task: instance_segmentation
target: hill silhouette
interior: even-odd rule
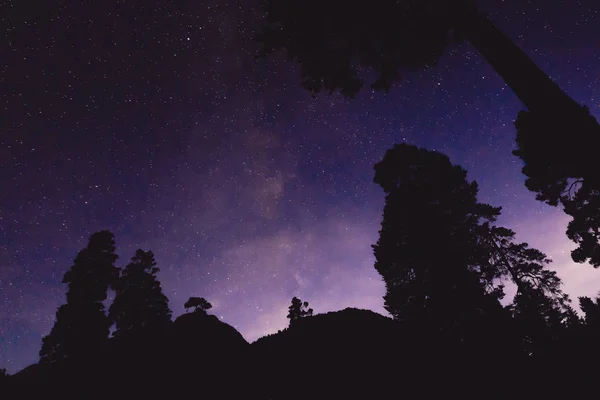
[[[492,346],[479,347],[474,354],[468,347],[456,346],[430,332],[409,328],[392,319],[368,310],[348,308],[303,318],[293,326],[261,338],[250,345],[236,329],[213,316],[200,312],[185,313],[174,321],[165,332],[132,338],[127,341],[112,337],[110,349],[103,357],[76,363],[63,362],[34,364],[7,378],[5,389],[34,390],[40,384],[53,388],[59,393],[80,393],[81,385],[98,386],[100,381],[119,389],[135,390],[140,395],[155,398],[159,389],[184,394],[193,391],[201,398],[228,399],[246,398],[271,400],[282,399],[383,399],[398,393],[425,398],[442,395],[474,396],[487,388],[497,385],[498,373],[510,371],[512,384],[495,386],[494,393],[509,395],[518,387],[520,393],[542,393],[551,390],[537,383],[556,367],[505,353],[500,343],[495,343],[500,351],[491,352]]]
[[[136,336],[128,339],[110,338],[110,349],[103,357],[74,364],[66,361],[49,364],[34,364],[10,377],[8,383],[17,384],[54,384],[70,388],[75,377],[79,383],[105,381],[120,387],[132,387],[149,394],[158,386],[174,386],[182,390],[193,386],[199,392],[212,398],[238,398],[244,396],[266,399],[291,399],[303,397],[320,398],[342,395],[346,398],[358,398],[352,395],[383,394],[389,387],[383,386],[374,391],[371,385],[383,377],[386,366],[384,361],[406,349],[399,337],[406,334],[397,322],[371,311],[349,308],[344,310],[303,318],[292,327],[262,338],[251,344],[233,327],[202,311],[187,313],[180,316],[163,332]],[[291,389],[288,376],[302,375],[310,370],[311,384]],[[357,385],[347,385],[347,379],[354,381]],[[156,386],[147,386],[152,381]]]
[[[349,308],[342,310],[303,318],[291,327],[259,339],[250,345],[237,330],[214,316],[201,312],[186,313],[177,318],[165,332],[137,336],[128,340],[112,338],[109,352],[103,357],[74,364],[67,362],[48,364],[35,364],[10,377],[9,384],[52,384],[70,388],[75,377],[77,382],[90,384],[105,381],[119,387],[131,387],[151,396],[156,387],[194,388],[197,392],[212,398],[238,398],[247,396],[258,399],[332,398],[380,398],[394,390],[394,376],[399,372],[388,367],[390,361],[397,358],[412,359],[424,351],[409,338],[411,334],[396,321],[368,310]],[[423,362],[418,370],[413,362],[402,373],[407,377],[417,375],[427,364]],[[289,381],[293,377],[310,380],[310,384],[296,385]]]
[[[293,326],[279,333],[261,338],[252,344],[253,359],[262,360],[264,371],[261,386],[270,388],[269,396],[273,399],[329,398],[378,398],[391,390],[388,385],[375,384],[379,381],[390,382],[386,361],[398,357],[406,347],[402,340],[407,334],[397,322],[371,311],[352,308],[348,308],[343,310],[304,318]],[[297,377],[299,385],[290,385],[292,377]],[[311,384],[301,384],[304,379]]]

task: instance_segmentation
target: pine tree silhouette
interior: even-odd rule
[[[583,321],[587,328],[600,332],[600,297],[596,297],[595,299],[591,299],[591,297],[583,296],[579,298],[580,308],[584,314]]]
[[[103,302],[107,297],[107,291],[109,286],[113,285],[118,275],[118,270],[114,264],[118,257],[115,253],[115,243],[114,236],[111,232],[104,230],[91,235],[87,247],[79,252],[72,267],[64,274],[63,283],[68,283],[67,302],[57,310],[55,323],[49,335],[44,337],[40,355],[40,362],[53,362],[61,360],[87,357],[91,354],[95,354],[101,351],[107,343],[110,324],[109,320],[105,313]]]
[[[115,336],[133,334],[150,329],[162,329],[171,322],[171,311],[169,307],[167,298],[163,293],[160,283],[156,276],[159,270],[152,251],[145,251],[138,249],[128,265],[124,268],[116,286],[116,296],[109,310],[110,319],[116,324]]]
[[[375,166],[375,180],[384,190],[386,197],[379,240],[373,247],[376,261],[374,266],[386,283],[385,308],[396,320],[433,326],[437,329],[455,329],[460,332],[462,322],[478,318],[486,310],[498,307],[499,289],[489,289],[483,273],[474,267],[474,247],[477,242],[477,230],[481,221],[494,221],[501,209],[476,202],[477,184],[466,180],[466,171],[457,166],[453,166],[445,155],[403,144],[388,151],[382,161]]]

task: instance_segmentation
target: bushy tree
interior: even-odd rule
[[[294,296],[288,309],[289,311],[287,317],[290,321],[290,327],[294,324],[300,319],[309,316],[313,316],[313,309],[309,307],[309,302],[303,301]]]
[[[107,289],[115,282],[118,275],[118,270],[114,264],[118,257],[115,253],[115,243],[114,236],[111,232],[104,230],[91,235],[87,247],[79,252],[72,267],[64,274],[63,283],[68,283],[67,302],[57,310],[55,323],[49,335],[44,337],[40,354],[41,362],[53,362],[70,358],[85,357],[90,354],[101,350],[108,340],[110,322],[105,312],[103,302],[107,297]]]
[[[186,302],[184,305],[184,309],[185,307],[186,311],[190,308],[194,308],[194,312],[198,312],[206,314],[207,311],[212,308],[212,304],[205,299],[204,298],[196,297],[190,297]]]
[[[596,331],[600,331],[600,297],[596,297],[595,299],[591,299],[591,297],[583,296],[579,297],[579,301],[580,307],[584,315],[583,317],[583,321],[586,327],[592,330]]]
[[[374,246],[375,267],[386,283],[385,308],[396,320],[434,324],[441,330],[480,315],[484,310],[497,305],[501,292],[486,284],[484,275],[476,268],[474,248],[477,242],[476,232],[482,221],[494,221],[501,209],[477,202],[477,183],[466,181],[466,171],[458,166],[453,166],[445,155],[401,143],[388,151],[383,160],[375,166],[375,182],[381,186],[386,194],[386,198],[379,240]]]
[[[477,330],[477,319],[489,320],[489,316],[500,319],[506,318],[498,310],[498,300],[504,297],[504,281],[510,281],[517,286],[517,294],[508,308],[515,323],[502,329],[516,329],[509,334],[519,335],[527,353],[539,353],[567,327],[577,320],[568,296],[562,291],[562,283],[555,271],[546,268],[550,261],[545,254],[525,243],[515,243],[515,233],[509,229],[492,225],[502,210],[477,201],[477,184],[466,180],[466,171],[458,166],[452,165],[447,157],[439,153],[402,144],[388,151],[382,161],[376,165],[375,182],[381,185],[387,195],[379,241],[373,246],[376,261],[375,266],[386,284],[385,307],[394,318],[406,322],[423,322],[443,330],[450,326],[463,337]]]
[[[0,368],[0,384],[1,384],[5,383],[8,379],[10,375],[7,373],[6,369],[2,368],[1,370]]]
[[[581,112],[588,129],[570,125],[568,119],[557,122],[550,121],[546,116],[538,116],[539,122],[533,121],[534,117],[523,112],[516,121],[518,149],[513,152],[525,162],[522,172],[527,176],[525,183],[527,188],[536,194],[536,199],[553,206],[562,206],[565,213],[572,217],[565,234],[578,246],[571,253],[573,261],[580,263],[588,262],[597,269],[600,265],[600,189],[600,173],[594,161],[596,157],[595,151],[597,138],[600,134],[597,122],[590,114],[588,109],[584,108]],[[549,133],[558,126],[565,132],[570,132],[567,139]],[[544,126],[544,130],[538,131],[536,124]],[[554,114],[563,115],[562,110],[557,110]],[[590,131],[596,132],[590,135]]]
[[[373,246],[376,261],[375,267],[382,276],[386,285],[385,307],[395,319],[410,323],[424,324],[437,330],[451,333],[451,337],[481,345],[481,335],[495,337],[491,342],[508,341],[520,344],[521,353],[539,356],[551,355],[568,328],[577,324],[578,319],[570,304],[570,299],[562,290],[562,283],[556,272],[546,268],[550,261],[545,254],[525,243],[516,243],[513,230],[493,225],[501,210],[477,201],[477,184],[466,180],[466,171],[452,164],[443,154],[402,144],[388,151],[382,161],[376,165],[375,182],[381,185],[387,195],[379,241]],[[498,300],[504,297],[504,281],[509,281],[516,285],[517,293],[507,308],[511,319],[507,321],[506,312],[500,312]]]
[[[128,265],[123,269],[115,286],[116,296],[109,310],[110,320],[116,324],[115,336],[119,336],[144,331],[163,328],[171,322],[171,311],[168,304],[168,298],[163,294],[161,285],[156,275],[159,271],[152,251],[145,251],[138,249]]]

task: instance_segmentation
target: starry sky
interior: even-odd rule
[[[70,1],[4,0],[0,5],[0,308],[0,367],[15,372],[37,360],[42,336],[50,332],[57,307],[66,301],[62,276],[94,231],[108,228],[116,235],[120,266],[125,265],[137,248],[154,250],[161,271],[159,276],[175,316],[184,312],[183,303],[191,296],[206,297],[213,305],[213,313],[235,327],[250,341],[287,326],[287,308],[292,296],[302,297],[319,313],[353,306],[383,313],[383,284],[373,267],[371,246],[377,239],[384,198],[382,190],[373,183],[373,166],[394,143],[406,142],[446,153],[454,163],[462,165],[480,185],[480,200],[504,208],[500,223],[517,231],[517,238],[547,252],[571,296],[593,295],[600,290],[600,271],[571,262],[569,252],[575,247],[564,234],[569,219],[561,211],[538,202],[524,187],[520,161],[512,155],[515,133],[512,122],[523,105],[469,43],[450,47],[437,67],[409,75],[387,95],[364,90],[355,100],[324,94],[314,99],[299,86],[298,69],[278,56],[260,62],[253,57],[259,45],[251,40],[259,12],[251,1],[190,0]],[[600,4],[595,0],[479,0],[479,7],[577,101],[589,105],[594,115],[600,118]]]

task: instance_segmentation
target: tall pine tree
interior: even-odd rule
[[[54,362],[67,359],[75,359],[87,357],[96,352],[101,350],[108,340],[110,322],[105,312],[103,302],[107,297],[107,290],[114,282],[118,274],[118,270],[114,264],[118,257],[115,253],[115,243],[114,236],[110,231],[105,230],[92,234],[86,248],[80,251],[75,259],[74,264],[64,275],[63,283],[68,283],[67,302],[57,310],[55,323],[49,335],[44,337],[40,355],[40,362]]]
[[[152,251],[145,251],[138,249],[131,261],[123,270],[115,287],[116,295],[109,311],[110,318],[116,325],[115,336],[120,336],[162,329],[170,323],[172,314],[168,304],[168,298],[163,294],[160,282],[156,276],[159,270]]]
[[[477,202],[477,184],[466,180],[466,173],[462,168],[452,165],[447,157],[439,153],[406,145],[397,145],[385,155],[383,161],[376,165],[375,182],[382,186],[387,195],[379,241],[374,247],[377,269],[386,282],[385,308],[398,320],[423,322],[437,330],[457,333],[461,341],[467,339],[477,343],[481,325],[495,328],[487,330],[486,335],[495,335],[500,328],[505,337],[520,348],[521,354],[538,355],[548,354],[564,334],[566,327],[578,322],[568,297],[562,290],[562,283],[556,272],[545,268],[550,261],[545,254],[525,243],[515,243],[513,231],[493,225],[501,209]],[[498,301],[504,296],[503,281],[509,280],[517,286],[517,294],[509,306],[500,313]]]
[[[424,323],[440,330],[452,330],[459,333],[490,308],[498,309],[499,292],[487,286],[481,272],[473,266],[473,250],[477,239],[475,232],[482,221],[494,221],[501,209],[477,202],[477,183],[466,181],[466,171],[458,166],[453,166],[445,155],[401,143],[388,151],[382,161],[375,166],[375,180],[384,190],[386,197],[379,240],[373,247],[376,261],[375,267],[386,283],[385,307],[396,320]]]

